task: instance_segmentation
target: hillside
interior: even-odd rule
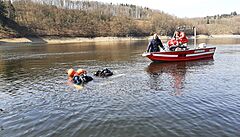
[[[142,7],[126,4],[121,4],[117,5],[93,1],[65,0],[13,0],[13,3],[8,1],[1,4],[5,11],[0,19],[0,37],[4,37],[43,36],[78,37],[106,37],[111,36],[122,37],[135,36],[133,37],[148,36],[156,32],[162,35],[172,36],[173,33],[178,26],[196,26],[198,29],[197,33],[209,35],[218,34],[239,34],[240,18],[235,12],[233,16],[227,16],[199,18],[186,18],[182,19],[157,10],[153,10],[146,7]],[[9,21],[6,21],[5,17],[11,20],[13,24],[9,25]],[[186,35],[193,35],[190,30]]]
[[[218,35],[227,34],[240,35],[240,15],[223,14],[226,16],[214,16],[210,17],[210,16],[204,18],[200,18],[186,19],[198,28],[198,32],[199,34],[212,35]]]
[[[62,36],[73,37],[77,36],[82,37],[115,36],[121,37],[132,36],[148,36],[151,34],[156,32],[162,35],[172,35],[176,27],[180,25],[189,25],[183,20],[172,16],[160,11],[156,11],[145,7],[140,7],[133,5],[122,4],[118,5],[108,4],[98,2],[61,0],[53,0],[52,3],[45,1],[38,0],[37,2],[28,0],[23,0],[19,1],[15,1],[11,4],[15,7],[14,14],[15,15],[14,19],[19,25],[24,26],[32,30],[39,36]]]

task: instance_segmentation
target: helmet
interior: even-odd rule
[[[78,69],[77,72],[78,75],[86,74],[87,73],[86,70],[82,69]]]
[[[67,73],[69,77],[73,77],[75,73],[76,73],[74,69],[70,68],[72,69],[68,69]]]

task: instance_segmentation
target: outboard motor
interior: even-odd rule
[[[206,48],[207,47],[206,43],[200,43],[198,46],[198,48]]]
[[[93,74],[96,76],[101,77],[105,77],[112,76],[113,75],[113,71],[112,73],[109,69],[106,68],[102,70],[99,70]]]

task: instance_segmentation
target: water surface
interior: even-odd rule
[[[147,41],[110,42],[51,45],[10,45],[0,46],[0,136],[6,137],[47,136],[67,137],[65,136],[119,137],[134,136],[138,137],[183,136],[200,137],[205,136],[217,137],[222,136],[239,136],[240,118],[240,40],[236,39],[212,40],[200,40],[199,43],[204,42],[211,46],[216,46],[217,48],[214,59],[185,62],[163,63],[154,63],[140,55],[146,49]],[[64,71],[71,67],[75,69],[79,68],[83,68],[88,71],[88,75],[93,76],[94,80],[85,85],[82,89],[78,89],[67,82],[67,76]],[[99,78],[92,75],[97,69],[108,68],[113,71],[114,75],[107,78]]]

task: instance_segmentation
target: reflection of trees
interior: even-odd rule
[[[45,45],[23,46],[25,45],[17,46],[12,45],[10,46],[5,46],[1,47],[0,52],[1,56],[0,61],[0,72],[9,78],[14,77],[18,79],[17,75],[23,71],[29,73],[33,73],[33,67],[35,71],[42,70],[46,70],[53,67],[64,67],[62,66],[56,66],[59,64],[63,64],[69,67],[74,67],[74,66],[86,64],[88,60],[101,62],[112,61],[116,62],[121,61],[130,61],[133,53],[132,51],[138,49],[141,42],[127,41],[129,42],[95,42],[72,44],[49,45]]]
[[[92,52],[92,54],[88,56],[85,56],[85,58],[87,57],[88,59],[102,61],[130,61],[131,59],[131,55],[134,53],[131,51],[136,50],[140,50],[141,53],[143,49],[142,49],[138,48],[140,47],[139,45],[143,44],[143,42],[135,41],[113,41],[111,42],[101,42],[83,43],[81,44],[80,48],[84,48],[85,49],[80,49],[77,51],[83,50]],[[144,44],[144,48],[146,47]]]
[[[1,67],[2,65],[1,70],[5,72],[6,77],[10,78],[15,76],[15,74],[16,76],[19,71],[20,73],[20,69],[23,65],[21,61],[15,61],[3,62],[2,60]],[[15,80],[18,80],[17,76]]]
[[[185,79],[187,71],[187,69],[188,69],[195,66],[195,67],[205,65],[209,65],[212,63],[212,59],[204,60],[185,62],[172,62],[166,63],[152,62],[146,69],[150,76],[150,83],[149,83],[151,88],[157,90],[165,90],[165,89],[169,90],[169,87],[172,87],[175,95],[181,95],[181,91],[184,87]]]

